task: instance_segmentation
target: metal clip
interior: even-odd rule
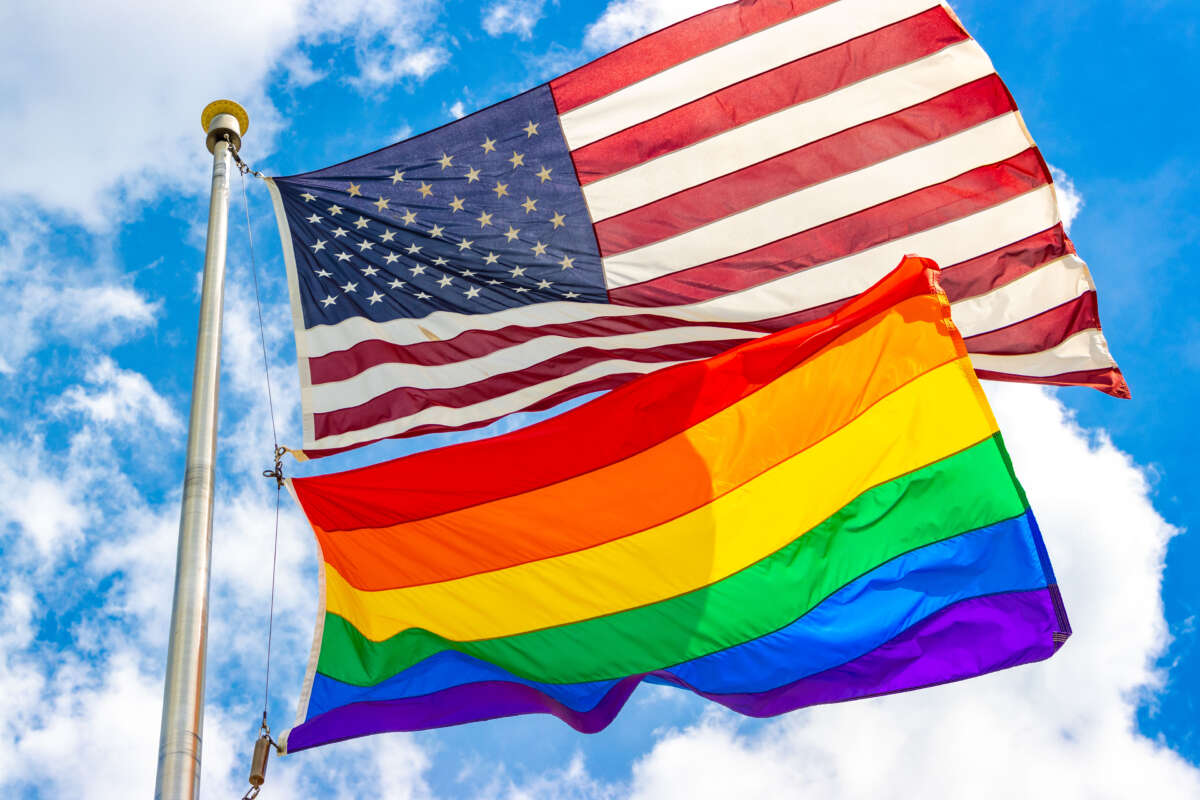
[[[284,484],[284,475],[282,467],[282,458],[288,452],[286,447],[276,445],[274,453],[274,469],[262,471],[263,476],[269,478],[274,478],[277,483],[277,487],[281,489]]]

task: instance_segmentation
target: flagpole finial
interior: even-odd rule
[[[202,126],[207,134],[207,147],[211,153],[216,142],[228,134],[234,150],[240,149],[241,137],[249,127],[248,113],[242,106],[232,100],[220,99],[210,103],[203,109],[201,117]]]

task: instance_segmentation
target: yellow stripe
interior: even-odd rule
[[[583,551],[444,582],[376,592],[356,590],[327,562],[327,609],[347,619],[368,639],[380,641],[409,628],[423,628],[457,641],[506,636],[608,614],[664,600],[720,580],[779,549],[841,508],[864,490],[944,458],[995,434],[997,427],[965,357],[930,372],[887,397],[839,431],[711,503],[656,527]],[[756,435],[774,435],[760,420]],[[572,525],[567,518],[545,524]]]

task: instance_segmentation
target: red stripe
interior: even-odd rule
[[[750,394],[856,329],[909,298],[928,296],[931,261],[909,257],[892,273],[833,314],[782,334],[782,338],[744,342],[734,351],[713,360],[683,364],[648,376],[611,376],[577,386],[523,410],[553,406],[573,396],[608,387],[598,381],[645,379],[576,409],[568,418],[556,417],[506,435],[435,449],[365,468],[309,478],[293,479],[298,488],[319,487],[319,491],[300,491],[309,520],[327,531],[394,524],[521,493],[622,460],[689,428]],[[744,381],[716,380],[714,376],[729,375],[729,361],[739,362]],[[537,470],[513,470],[513,463],[537,464]],[[454,491],[445,491],[447,475],[454,476]],[[429,426],[406,435],[450,428]]]
[[[1015,110],[1010,96],[998,77],[994,74],[898,112],[849,129],[597,223],[594,227],[603,257],[651,244],[767,202],[924,146]]]
[[[956,177],[831,222],[743,253],[640,283],[609,290],[611,303],[632,306],[663,306],[697,302],[750,287],[878,246],[888,241],[923,231],[970,215],[1050,183],[1049,173],[1036,149],[1031,148],[1003,162],[976,168]]]
[[[709,51],[797,16],[828,4],[830,0],[742,0],[697,15],[644,37],[552,81],[550,85],[559,113],[564,113]]]
[[[973,336],[965,340],[969,353],[1004,355],[1020,355],[1034,353],[1050,349],[1076,333],[1100,327],[1095,291],[1088,291],[1069,302],[1003,328]]]
[[[986,293],[1010,282],[1049,262],[1075,252],[1060,223],[1049,229],[964,262],[943,267],[940,280],[944,290],[952,302]]]
[[[506,395],[540,383],[574,373],[590,365],[611,360],[627,360],[643,363],[668,362],[707,358],[744,342],[745,338],[733,340],[686,342],[646,349],[585,347],[559,354],[538,364],[518,371],[494,375],[463,386],[434,389],[402,387],[378,395],[358,406],[314,414],[314,432],[317,439],[370,427],[374,425],[409,416],[429,407],[461,408]]]
[[[732,85],[649,120],[571,152],[581,184],[587,184],[733,128],[911,62],[969,38],[939,6],[918,15]]]
[[[1014,375],[986,370],[976,370],[977,376],[982,379],[1001,381],[1066,386],[1085,386],[1097,389],[1111,396],[1123,399],[1131,399],[1131,392],[1120,370],[1114,367],[1102,369],[1071,372],[1049,377],[1037,377],[1021,375]]]

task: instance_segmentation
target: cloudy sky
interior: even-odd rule
[[[152,793],[210,166],[198,115],[209,99],[235,97],[252,116],[242,155],[268,174],[286,175],[325,166],[424,130],[533,86],[644,32],[713,5],[703,0],[433,2],[429,0],[293,0],[88,3],[45,0],[0,10],[0,129],[6,132],[0,183],[0,294],[7,317],[0,340],[0,790],[8,796],[122,798]],[[1193,0],[1018,0],[1002,3],[956,0],[961,18],[992,56],[1059,179],[1075,242],[1095,273],[1108,340],[1134,391],[1133,401],[1118,401],[1091,391],[987,386],[1055,563],[1076,634],[1054,660],[975,680],[895,697],[810,709],[769,721],[748,721],[664,687],[641,687],[619,720],[601,734],[583,737],[552,718],[530,717],[413,735],[393,734],[302,752],[272,763],[264,797],[500,798],[867,797],[1200,797],[1200,658],[1196,630],[1200,511],[1194,474],[1195,398],[1200,397],[1200,315],[1189,289],[1200,231],[1200,114],[1192,102],[1200,22]],[[203,786],[208,797],[240,797],[262,700],[274,491],[258,474],[268,465],[271,438],[240,184],[235,182],[227,293]],[[270,705],[277,730],[292,719],[316,610],[317,564],[311,534],[285,497]],[[281,440],[299,444],[297,380],[279,245],[266,190],[256,181],[247,186]]]

